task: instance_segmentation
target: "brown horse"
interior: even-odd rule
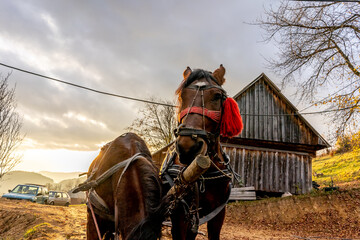
[[[242,123],[238,107],[234,100],[227,98],[226,92],[221,86],[224,82],[225,68],[221,65],[214,73],[198,69],[193,71],[189,67],[183,72],[184,79],[176,92],[180,104],[178,115],[179,126],[175,131],[176,141],[169,151],[162,165],[161,172],[163,182],[175,183],[179,182],[179,175],[194,159],[199,154],[209,156],[211,160],[211,167],[199,179],[195,184],[188,188],[186,195],[176,199],[171,211],[172,233],[173,239],[196,239],[198,225],[207,222],[208,239],[219,239],[225,215],[225,206],[230,195],[233,172],[229,164],[229,160],[222,150],[220,143],[220,135],[231,137],[239,134],[242,128]]]
[[[80,190],[88,190],[89,195],[87,220],[87,239],[118,239],[120,235],[122,239],[158,239],[161,234],[161,229],[163,218],[163,212],[159,211],[162,193],[161,188],[161,184],[158,175],[158,170],[153,164],[150,153],[144,141],[134,133],[128,133],[122,135],[106,145],[102,148],[100,153],[92,163],[89,169],[87,181],[79,186]],[[99,233],[96,228],[96,224],[98,225]]]

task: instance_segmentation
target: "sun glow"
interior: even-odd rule
[[[15,170],[32,171],[38,172],[39,171],[67,172],[74,172],[76,171],[83,172],[87,171],[88,168],[93,159],[98,155],[98,151],[74,151],[62,149],[48,150],[50,149],[29,149],[22,152],[23,157],[21,163],[15,167]]]

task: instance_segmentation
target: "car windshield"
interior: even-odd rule
[[[49,193],[49,197],[54,197],[54,196],[56,192],[50,191]]]
[[[38,187],[34,186],[21,185],[17,185],[19,186],[16,186],[12,192],[14,193],[27,194],[36,195],[38,191]]]

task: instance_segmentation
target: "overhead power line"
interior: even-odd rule
[[[40,77],[47,79],[65,84],[82,89],[105,95],[136,101],[141,102],[152,104],[160,105],[168,107],[178,107],[178,106],[170,104],[158,102],[142,99],[111,93],[94,89],[69,82],[58,79],[40,74],[30,71],[11,66],[3,63],[0,63],[2,66],[22,72]],[[353,108],[351,107],[345,107],[347,108],[342,108],[338,109],[328,110],[313,112],[301,113],[297,112],[292,114],[253,114],[241,113],[241,115],[256,116],[285,116],[302,115],[306,115],[319,114],[331,112],[347,110]]]
[[[91,88],[83,86],[69,82],[54,78],[50,77],[40,74],[22,69],[8,65],[1,63],[0,64],[2,66],[26,73],[40,77],[54,81],[69,85],[75,87],[94,92],[105,95],[122,98],[135,101],[165,106],[170,107],[178,107],[176,106],[171,104],[163,103],[152,101],[142,99],[131,97],[121,95],[107,92],[98,90]]]
[[[344,2],[360,2],[360,0],[290,0],[292,1],[307,2],[341,2],[339,3]]]
[[[277,116],[287,116],[304,115],[308,115],[319,114],[333,112],[347,110],[355,107],[344,107],[346,108],[334,109],[327,110],[312,112],[301,113],[297,112],[288,114],[255,114],[241,113],[242,116],[270,116],[268,117]]]

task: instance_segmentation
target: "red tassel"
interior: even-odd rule
[[[241,133],[241,132],[243,128],[243,124],[238,105],[234,99],[232,98],[228,98],[224,101],[223,106],[223,111],[220,129],[220,134],[225,137],[233,137]]]

